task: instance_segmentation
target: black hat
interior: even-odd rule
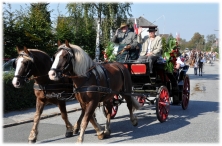
[[[153,32],[157,31],[157,26],[149,26],[148,28],[150,28],[146,31],[150,32]]]

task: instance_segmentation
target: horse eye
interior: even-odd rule
[[[25,62],[23,63],[25,67],[26,66],[28,65],[28,62]]]
[[[67,59],[68,57],[68,55],[66,55],[65,54],[64,59]]]

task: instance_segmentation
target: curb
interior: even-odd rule
[[[10,127],[22,124],[33,122],[33,119],[26,119],[23,121],[16,122],[14,123],[4,124],[3,127],[4,128]],[[41,116],[40,120],[43,119],[45,119],[53,117],[60,115],[62,114],[60,113],[52,113],[50,114]],[[79,108],[75,108],[68,111],[66,112],[69,113],[75,112],[81,110],[80,106]]]

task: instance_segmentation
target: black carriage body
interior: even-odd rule
[[[190,66],[186,65],[182,68],[180,68],[177,75],[174,73],[170,73],[164,70],[166,64],[163,62],[155,62],[153,68],[153,74],[150,74],[149,65],[149,63],[143,63],[125,62],[124,64],[128,69],[131,75],[131,79],[133,84],[133,93],[141,93],[141,95],[151,96],[156,97],[158,89],[162,86],[166,86],[169,92],[169,96],[173,98],[171,99],[173,104],[179,104],[182,102],[182,98],[184,87],[184,80],[187,76],[189,80],[189,78],[186,74],[187,70],[188,71],[189,67]]]

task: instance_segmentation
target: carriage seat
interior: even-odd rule
[[[126,67],[130,70],[131,74],[148,74],[149,70],[149,63],[147,61],[143,61],[141,62],[132,62],[128,63],[130,62],[124,64],[125,66]],[[155,61],[153,65],[155,69],[164,70],[164,68],[166,61],[161,57],[159,58]]]
[[[161,55],[154,63],[161,64],[162,64],[166,63],[166,59],[165,61]],[[128,60],[128,62],[131,62],[134,63],[132,62],[137,63],[148,63],[148,60],[146,59],[141,60],[143,61],[135,60]]]

